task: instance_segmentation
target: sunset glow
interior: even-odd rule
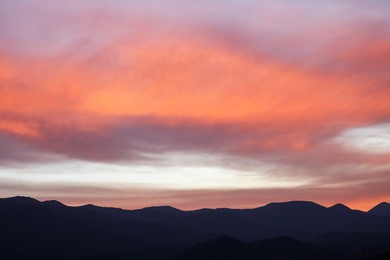
[[[364,211],[382,201],[390,201],[390,19],[388,1],[287,1],[216,1],[149,1],[93,0],[56,2],[44,0],[14,1],[6,0],[0,2],[0,197],[24,195],[42,199],[56,199],[72,205],[92,203],[127,208],[138,208],[153,205],[170,205],[185,209],[208,207],[256,207],[272,201],[311,200],[329,206],[339,202]]]

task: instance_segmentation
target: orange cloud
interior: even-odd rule
[[[140,46],[116,45],[97,55],[92,62],[104,63],[106,57],[112,55],[120,60],[120,64],[111,68],[110,64],[104,65],[103,72],[92,63],[83,61],[77,62],[53,59],[34,61],[34,68],[28,63],[16,66],[18,70],[14,77],[3,77],[2,84],[9,87],[1,89],[0,111],[11,111],[16,114],[45,117],[53,121],[72,119],[86,115],[110,117],[115,116],[138,116],[151,115],[161,117],[186,118],[196,118],[213,122],[229,122],[272,123],[289,125],[300,124],[314,125],[348,120],[353,124],[364,124],[386,115],[390,109],[388,101],[389,93],[385,89],[381,92],[370,92],[372,86],[370,81],[363,81],[352,76],[324,75],[296,67],[287,66],[269,59],[256,59],[240,55],[229,49],[208,43],[186,40],[173,39],[160,41],[158,46],[147,48]]]
[[[293,67],[288,63],[267,57],[249,57],[227,46],[217,44],[202,38],[180,38],[171,36],[163,38],[155,45],[124,42],[113,44],[86,58],[78,58],[62,56],[55,58],[3,59],[1,83],[0,93],[1,129],[17,135],[55,140],[61,136],[51,132],[62,128],[85,134],[90,133],[98,138],[109,135],[110,131],[123,123],[124,118],[153,117],[153,125],[165,128],[180,128],[180,124],[194,120],[196,128],[199,124],[214,125],[229,124],[237,132],[226,151],[242,154],[263,152],[293,151],[298,152],[318,148],[318,134],[325,128],[334,129],[324,138],[328,138],[347,128],[376,122],[386,117],[390,110],[390,92],[379,84],[385,84],[380,81],[373,82],[350,74],[325,74],[321,71],[308,69],[298,64]],[[89,153],[95,154],[89,158],[99,158],[98,151],[86,150],[81,154]],[[266,137],[256,136],[255,131],[267,131]],[[44,147],[50,144],[45,140]],[[374,88],[382,91],[370,91]]]
[[[39,137],[39,133],[35,127],[34,126],[34,125],[23,123],[25,122],[20,122],[9,120],[4,120],[0,119],[0,131],[10,132],[10,133],[23,136],[30,137]]]

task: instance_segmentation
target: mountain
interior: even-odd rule
[[[337,255],[341,255],[348,256],[344,259],[367,259],[390,260],[390,233],[343,233],[333,232],[331,233],[326,233],[311,241],[311,243],[315,245],[320,246],[334,252],[336,256]]]
[[[374,207],[370,210],[367,212],[374,215],[390,216],[390,203],[384,202],[381,203]]]
[[[341,204],[337,204],[331,207],[327,208],[315,203],[306,201],[290,201],[292,202],[275,203],[271,203],[265,206],[253,209],[229,209],[225,208],[217,209],[203,209],[191,211],[183,211],[170,207],[152,207],[136,210],[121,210],[109,208],[93,207],[89,209],[112,215],[119,218],[130,219],[134,221],[143,221],[162,224],[188,231],[194,234],[199,233],[198,240],[212,239],[220,235],[224,235],[232,237],[248,242],[285,235],[292,236],[304,240],[309,240],[328,232],[390,232],[390,217],[376,216],[360,211],[351,209]]]
[[[247,241],[251,241],[263,238],[272,237],[279,234],[283,234],[283,231],[276,228],[271,228],[264,224],[254,223],[233,212],[220,209],[203,209],[191,211],[183,211],[170,207],[152,207],[136,210],[123,210],[102,208],[94,206],[89,209],[114,216],[118,218],[136,221],[143,221],[151,223],[157,223],[162,224],[191,232],[193,234],[197,234],[193,241],[195,242],[215,238],[221,235],[226,235]]]
[[[312,202],[304,201],[291,201],[293,202],[271,203],[265,206],[254,209],[238,210],[230,210],[230,212],[234,212],[244,218],[254,223],[261,225],[265,225],[283,230],[283,234],[278,235],[289,235],[304,240],[310,240],[322,234],[329,232],[390,232],[389,217],[371,215],[361,211],[356,210],[352,210],[345,206],[340,204],[327,208]]]
[[[323,259],[332,260],[337,259],[341,260],[348,259],[369,259],[376,260],[389,259],[390,253],[390,247],[387,245],[377,245],[364,243],[363,248],[360,239],[353,239],[359,237],[364,238],[364,234],[332,234],[329,233],[317,239],[318,244],[299,241],[291,237],[285,236],[249,243],[245,243],[229,237],[225,236],[203,242],[198,244],[183,251],[176,256],[173,260],[242,260],[254,260],[258,259],[273,260],[299,259],[314,260]],[[342,243],[339,239],[352,239],[352,241],[348,242],[352,247],[334,246],[336,244],[327,245],[326,240],[333,238]],[[367,234],[369,239],[380,240],[380,234]],[[320,243],[325,241],[325,245]]]
[[[17,259],[29,258],[52,259],[101,256],[113,259],[122,257],[134,259],[169,259],[181,251],[192,247],[206,241],[211,241],[212,248],[218,240],[223,246],[232,239],[242,244],[242,248],[230,245],[232,249],[243,250],[248,253],[253,251],[274,253],[281,248],[286,252],[291,249],[307,253],[318,250],[305,244],[301,247],[306,250],[299,250],[301,241],[310,241],[328,233],[390,233],[390,217],[353,210],[340,204],[327,208],[312,202],[300,201],[273,203],[254,209],[230,209],[226,208],[185,211],[168,206],[152,207],[135,210],[127,210],[89,205],[74,207],[67,206],[57,201],[40,201],[26,197],[0,198],[0,259],[8,259],[4,256],[11,256]],[[276,241],[264,242],[276,237],[283,237]],[[340,244],[344,240],[339,238]],[[224,239],[213,240],[222,237]]]
[[[94,212],[84,207],[75,207],[59,206],[59,203],[42,203],[28,198],[14,197],[16,198],[0,199],[0,259],[14,258],[19,259],[72,259],[78,257],[87,258],[96,255],[104,255],[111,259],[115,259],[125,255],[134,259],[141,259],[144,255],[161,247],[167,248],[171,245],[179,246],[192,236],[185,231],[155,223],[139,222],[116,218],[106,214]]]
[[[249,245],[235,239],[226,236],[222,236],[215,239],[203,242],[185,250],[176,256],[175,260],[196,260],[200,259],[205,260],[209,259],[212,260],[217,260],[221,259],[227,260],[242,259],[244,260],[255,259],[255,250]]]
[[[332,232],[330,233],[326,233],[311,241],[311,243],[318,245],[325,246],[341,247],[353,249],[359,248],[382,247],[390,247],[390,233],[344,233]]]
[[[334,205],[328,208],[331,209],[329,210],[340,212],[347,212],[351,210],[350,208],[342,204],[339,203]]]
[[[269,239],[256,242],[249,244],[256,249],[258,255],[275,255],[287,257],[295,257],[299,258],[319,256],[324,256],[331,255],[331,252],[326,249],[319,246],[297,240],[297,239],[287,236],[283,236],[272,239]]]
[[[198,244],[181,252],[175,259],[180,260],[195,260],[200,259],[204,260],[225,259],[244,259],[248,260],[261,259],[266,259],[270,258],[275,259],[303,258],[316,257],[324,257],[333,255],[332,252],[322,247],[299,241],[291,237],[286,236],[278,237],[273,239],[263,240],[252,243],[244,243],[229,237],[224,236]]]

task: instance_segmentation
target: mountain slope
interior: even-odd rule
[[[260,208],[236,211],[237,214],[255,223],[262,225],[267,225],[271,227],[276,227],[284,231],[284,235],[288,235],[305,240],[309,240],[327,232],[390,232],[390,217],[376,216],[360,211],[350,209],[342,205],[338,205],[328,208],[319,205],[312,202],[300,201],[292,201],[294,202],[276,203],[272,203]]]
[[[176,257],[177,260],[195,260],[200,259],[205,260],[224,259],[245,259],[249,260],[260,259],[273,259],[319,257],[332,255],[331,252],[323,248],[307,243],[301,242],[291,237],[284,236],[271,239],[258,241],[253,243],[244,243],[229,237],[221,237],[201,243],[185,250]]]
[[[390,247],[390,233],[344,233],[332,232],[330,233],[326,233],[311,241],[313,244],[325,246],[333,246],[349,248],[354,248],[385,247]]]
[[[186,240],[191,239],[193,235],[175,228],[156,223],[140,222],[116,218],[106,214],[94,212],[82,207],[73,207],[61,206],[57,203],[43,203],[26,198],[0,199],[0,259],[8,259],[4,256],[10,255],[17,258],[32,257],[43,259],[67,259],[75,257],[87,257],[95,255],[105,255],[110,258],[123,255],[136,259],[152,249],[160,247],[178,246],[187,244]]]
[[[178,255],[174,260],[198,260],[200,259],[205,260],[210,259],[216,260],[221,259],[228,260],[241,259],[246,260],[255,259],[255,250],[249,245],[235,239],[226,236],[222,236],[215,239],[203,242],[185,250]]]
[[[69,207],[57,201],[47,201],[43,202],[27,197],[0,199],[0,259],[8,255],[18,257],[33,257],[43,259],[58,259],[60,254],[64,259],[78,257],[88,257],[94,254],[114,259],[122,256],[133,259],[144,257],[151,259],[161,259],[168,258],[182,249],[223,236],[241,242],[243,248],[230,245],[239,252],[243,249],[250,255],[252,251],[273,254],[281,247],[286,252],[302,252],[306,254],[316,249],[304,244],[305,250],[300,250],[301,242],[284,237],[268,243],[263,240],[285,235],[307,241],[329,232],[338,233],[390,233],[390,217],[352,210],[340,204],[327,208],[312,202],[298,201],[279,203],[273,203],[254,209],[203,209],[191,211],[184,211],[167,206],[161,207],[152,207],[136,210],[126,210],[88,205],[77,207]],[[216,240],[224,246],[227,242],[223,240]],[[259,245],[251,242],[262,240]]]
[[[390,216],[390,203],[384,202],[381,203],[374,207],[370,210],[367,212],[374,215]]]
[[[251,241],[269,237],[285,233],[277,228],[272,228],[266,225],[255,223],[239,215],[234,211],[228,211],[221,209],[205,209],[190,211],[183,211],[170,207],[152,207],[136,210],[121,210],[109,208],[102,208],[94,206],[89,209],[124,219],[130,219],[134,221],[145,221],[151,223],[158,223],[178,228],[193,233],[199,233],[198,241],[214,238],[223,235],[234,237],[246,241]]]
[[[331,207],[327,208],[312,202],[302,201],[291,201],[293,202],[276,203],[272,203],[265,206],[253,209],[204,209],[192,211],[182,211],[177,209],[164,207],[153,207],[136,210],[122,210],[99,208],[94,209],[109,214],[113,214],[118,217],[129,219],[136,221],[144,221],[163,224],[186,230],[193,233],[201,233],[201,239],[210,239],[219,235],[225,235],[239,239],[247,242],[279,236],[288,235],[305,240],[313,239],[324,233],[331,232],[390,232],[390,218],[385,216],[378,216],[360,211],[351,209],[341,204],[337,204]]]

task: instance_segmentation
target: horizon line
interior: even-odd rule
[[[314,201],[306,200],[300,200],[280,201],[276,201],[270,202],[265,204],[250,208],[245,208],[223,207],[208,207],[189,209],[181,209],[181,208],[169,205],[155,205],[147,206],[139,208],[126,208],[111,206],[102,206],[95,204],[90,203],[84,204],[72,205],[68,204],[56,199],[41,200],[30,196],[18,195],[8,197],[0,197],[0,200],[15,199],[20,198],[27,199],[31,199],[36,201],[40,203],[51,202],[57,202],[67,207],[78,207],[93,206],[103,208],[110,208],[123,210],[130,211],[141,210],[151,208],[160,208],[167,207],[172,208],[179,211],[189,212],[194,211],[205,210],[209,209],[210,210],[226,209],[237,210],[247,210],[260,208],[265,207],[272,204],[282,204],[298,202],[311,203],[328,209],[338,205],[344,206],[351,210],[355,211],[359,211],[367,213],[368,212],[381,204],[385,203],[389,204],[389,202],[385,201],[380,202],[371,207],[370,209],[366,210],[352,208],[347,205],[343,203],[336,203],[330,206],[325,206],[321,204]]]

